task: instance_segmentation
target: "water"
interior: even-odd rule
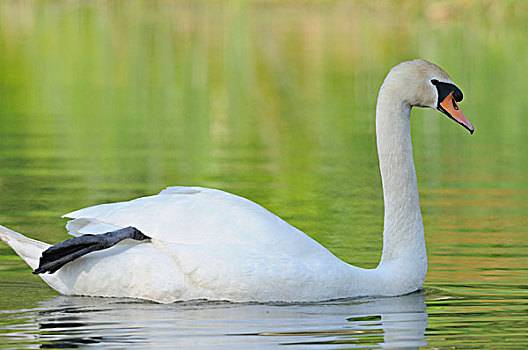
[[[130,348],[154,345],[158,347],[205,348],[218,347],[231,349],[236,348],[244,349],[253,346],[268,348],[281,344],[296,348],[316,347],[331,348],[341,348],[345,345],[367,347],[387,341],[402,347],[414,347],[425,345],[424,334],[427,323],[427,316],[425,312],[424,295],[420,293],[392,299],[368,300],[358,303],[346,302],[308,305],[258,305],[192,302],[169,305],[150,304],[129,300],[55,297],[45,300],[37,311],[10,316],[21,323],[16,327],[9,327],[10,337],[22,338],[28,342],[54,348],[72,348],[89,346]]]
[[[168,185],[200,185],[219,188],[250,198],[306,232],[347,262],[364,267],[375,267],[380,257],[383,207],[375,146],[373,119],[377,91],[387,70],[399,61],[417,57],[429,59],[445,68],[466,95],[460,107],[477,129],[473,136],[436,111],[413,110],[412,121],[414,149],[429,257],[429,271],[423,292],[397,298],[348,300],[306,305],[256,305],[198,301],[164,305],[129,300],[59,296],[45,285],[8,247],[0,244],[0,348],[61,347],[213,347],[235,348],[288,346],[302,348],[526,348],[528,329],[528,239],[528,146],[525,91],[526,81],[528,6],[522,2],[375,2],[274,3],[216,2],[3,2],[0,6],[0,223],[44,241],[56,243],[66,238],[62,214],[81,207],[156,193]]]

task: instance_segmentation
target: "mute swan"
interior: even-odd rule
[[[141,298],[164,303],[194,299],[227,300],[238,302],[255,301],[305,302],[364,296],[397,296],[415,291],[423,287],[427,266],[427,258],[412,151],[410,131],[410,110],[414,106],[438,109],[473,133],[473,127],[460,110],[457,103],[462,100],[462,93],[441,68],[423,59],[398,64],[389,72],[380,89],[376,112],[376,133],[385,207],[384,214],[383,249],[381,261],[376,269],[364,269],[345,263],[307,235],[252,201],[220,190],[197,187],[168,187],[156,195],[123,202],[93,206],[64,215],[72,220],[65,225],[70,234],[76,237],[54,246],[32,239],[0,226],[0,238],[14,249],[47,284],[60,293],[70,295]]]

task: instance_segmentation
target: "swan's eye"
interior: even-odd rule
[[[459,109],[456,103],[455,104],[455,99],[452,99],[453,108],[456,110],[458,110]]]

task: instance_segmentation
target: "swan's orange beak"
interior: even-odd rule
[[[444,98],[444,100],[439,103],[438,109],[449,117],[468,129],[471,134],[475,131],[472,125],[464,115],[460,109],[454,97],[454,92],[451,92],[448,96]]]

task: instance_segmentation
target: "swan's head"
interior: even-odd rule
[[[472,125],[463,114],[458,105],[463,97],[461,90],[454,84],[446,72],[434,64],[424,60],[419,59],[411,61],[403,62],[393,68],[389,73],[383,85],[389,85],[392,91],[396,91],[400,99],[412,106],[427,107],[438,110],[464,127],[473,133],[474,129]]]

